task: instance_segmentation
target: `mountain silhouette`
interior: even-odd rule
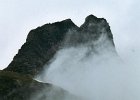
[[[33,94],[34,95],[35,95],[39,92],[43,91],[44,88],[46,88],[46,94],[42,94],[38,100],[64,100],[64,95],[69,96],[73,97],[72,98],[71,100],[75,100],[75,96],[64,90],[52,84],[48,83],[44,83],[34,80],[34,77],[41,73],[44,69],[44,65],[49,65],[51,62],[51,60],[55,55],[59,49],[63,48],[63,46],[74,46],[76,47],[84,44],[85,45],[90,45],[90,42],[93,42],[92,47],[93,52],[99,54],[104,50],[108,52],[113,52],[115,53],[117,57],[117,52],[116,52],[112,33],[110,29],[110,27],[105,18],[97,18],[97,17],[93,15],[88,15],[90,16],[87,16],[84,23],[79,27],[74,24],[71,19],[68,19],[58,22],[46,24],[30,31],[25,42],[14,57],[11,63],[2,71],[0,71],[0,100],[30,100]],[[111,45],[111,49],[108,49],[108,45],[105,44],[105,42],[100,42],[100,40],[103,35],[107,38],[103,38]],[[49,91],[53,91],[54,94],[50,97],[46,96],[47,92],[49,95]],[[98,47],[97,46],[102,48],[102,50],[100,48],[100,51],[94,47]]]

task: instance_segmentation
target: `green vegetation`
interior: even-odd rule
[[[24,75],[19,74],[19,73],[7,71],[0,71],[0,100],[29,100],[30,97],[34,94],[40,91],[44,88],[46,87],[50,87],[51,85],[43,83],[40,83],[32,79],[31,77]]]

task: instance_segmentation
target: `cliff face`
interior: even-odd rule
[[[102,34],[105,34],[108,38],[108,39],[115,51],[115,45],[114,47],[113,37],[111,32],[110,27],[106,20],[102,18],[98,18],[92,15],[89,15],[85,20],[84,24],[79,27],[78,27],[69,19],[63,21],[50,24],[47,24],[31,31],[30,32],[28,35],[26,42],[21,48],[14,58],[13,60],[5,70],[7,71],[11,71],[19,73],[26,75],[34,76],[41,72],[43,70],[43,66],[46,64],[48,64],[50,59],[54,56],[57,51],[61,46],[61,44],[63,44],[69,45],[67,44],[73,45],[77,46],[80,43],[84,43],[90,40],[96,41]],[[65,39],[67,39],[66,36],[68,36],[70,40],[70,43],[67,43],[67,40],[66,40],[64,44],[64,40]],[[73,34],[71,36],[65,35],[70,32]],[[78,32],[78,36],[77,34]]]
[[[102,34],[106,34],[106,35],[112,44],[114,44],[113,40],[113,36],[111,32],[110,27],[106,20],[107,19],[101,18],[97,18],[97,17],[93,15],[89,15],[88,18],[87,16],[83,25],[81,25],[80,30],[81,32],[85,33],[89,33],[93,35],[94,35],[94,37],[90,39],[94,40],[98,39]]]
[[[59,46],[63,40],[66,32],[70,29],[75,28],[76,30],[77,26],[69,19],[65,20],[60,22],[58,22],[51,24],[47,24],[31,31],[29,33],[26,42],[21,48],[14,58],[13,60],[5,70],[10,71],[21,73],[21,74],[33,76],[38,74],[43,68],[43,65],[49,62],[49,61],[53,56],[56,52],[58,50]]]

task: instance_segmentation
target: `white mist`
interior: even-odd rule
[[[127,64],[122,61],[116,53],[114,49],[116,49],[114,47],[107,37],[106,34],[102,34],[99,39],[95,42],[96,41],[88,41],[87,43],[81,44],[77,46],[66,46],[64,45],[62,49],[59,50],[51,61],[51,64],[46,66],[45,65],[46,69],[42,74],[38,80],[56,85],[81,98],[85,100],[140,100],[140,94],[139,96],[140,90],[140,73],[139,75],[140,70],[137,66],[133,66],[128,63]],[[71,36],[68,36],[66,39],[67,40],[72,40],[67,38]],[[86,38],[88,37],[83,37]]]

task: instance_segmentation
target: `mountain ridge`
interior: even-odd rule
[[[96,35],[92,37],[89,34],[89,38],[94,39],[98,39],[98,38],[102,32],[101,31],[99,28],[102,27],[104,29],[113,45],[114,45],[113,38],[113,36],[111,32],[110,27],[106,20],[103,18],[98,18],[93,15],[90,15],[86,17],[84,24],[83,24],[79,27],[73,23],[71,19],[67,19],[62,21],[53,23],[51,24],[49,23],[37,28],[30,31],[27,37],[26,41],[13,59],[13,61],[9,64],[7,68],[3,69],[7,71],[12,71],[20,73],[29,75],[33,77],[38,74],[43,70],[43,66],[48,63],[49,63],[49,61],[55,54],[61,45],[61,44],[63,41],[67,32],[72,29],[72,30],[76,30],[76,32],[78,32],[83,33],[80,35],[87,33],[91,33]],[[82,40],[82,39],[77,41],[84,41],[84,39]],[[92,25],[89,24],[93,23],[92,24]]]

